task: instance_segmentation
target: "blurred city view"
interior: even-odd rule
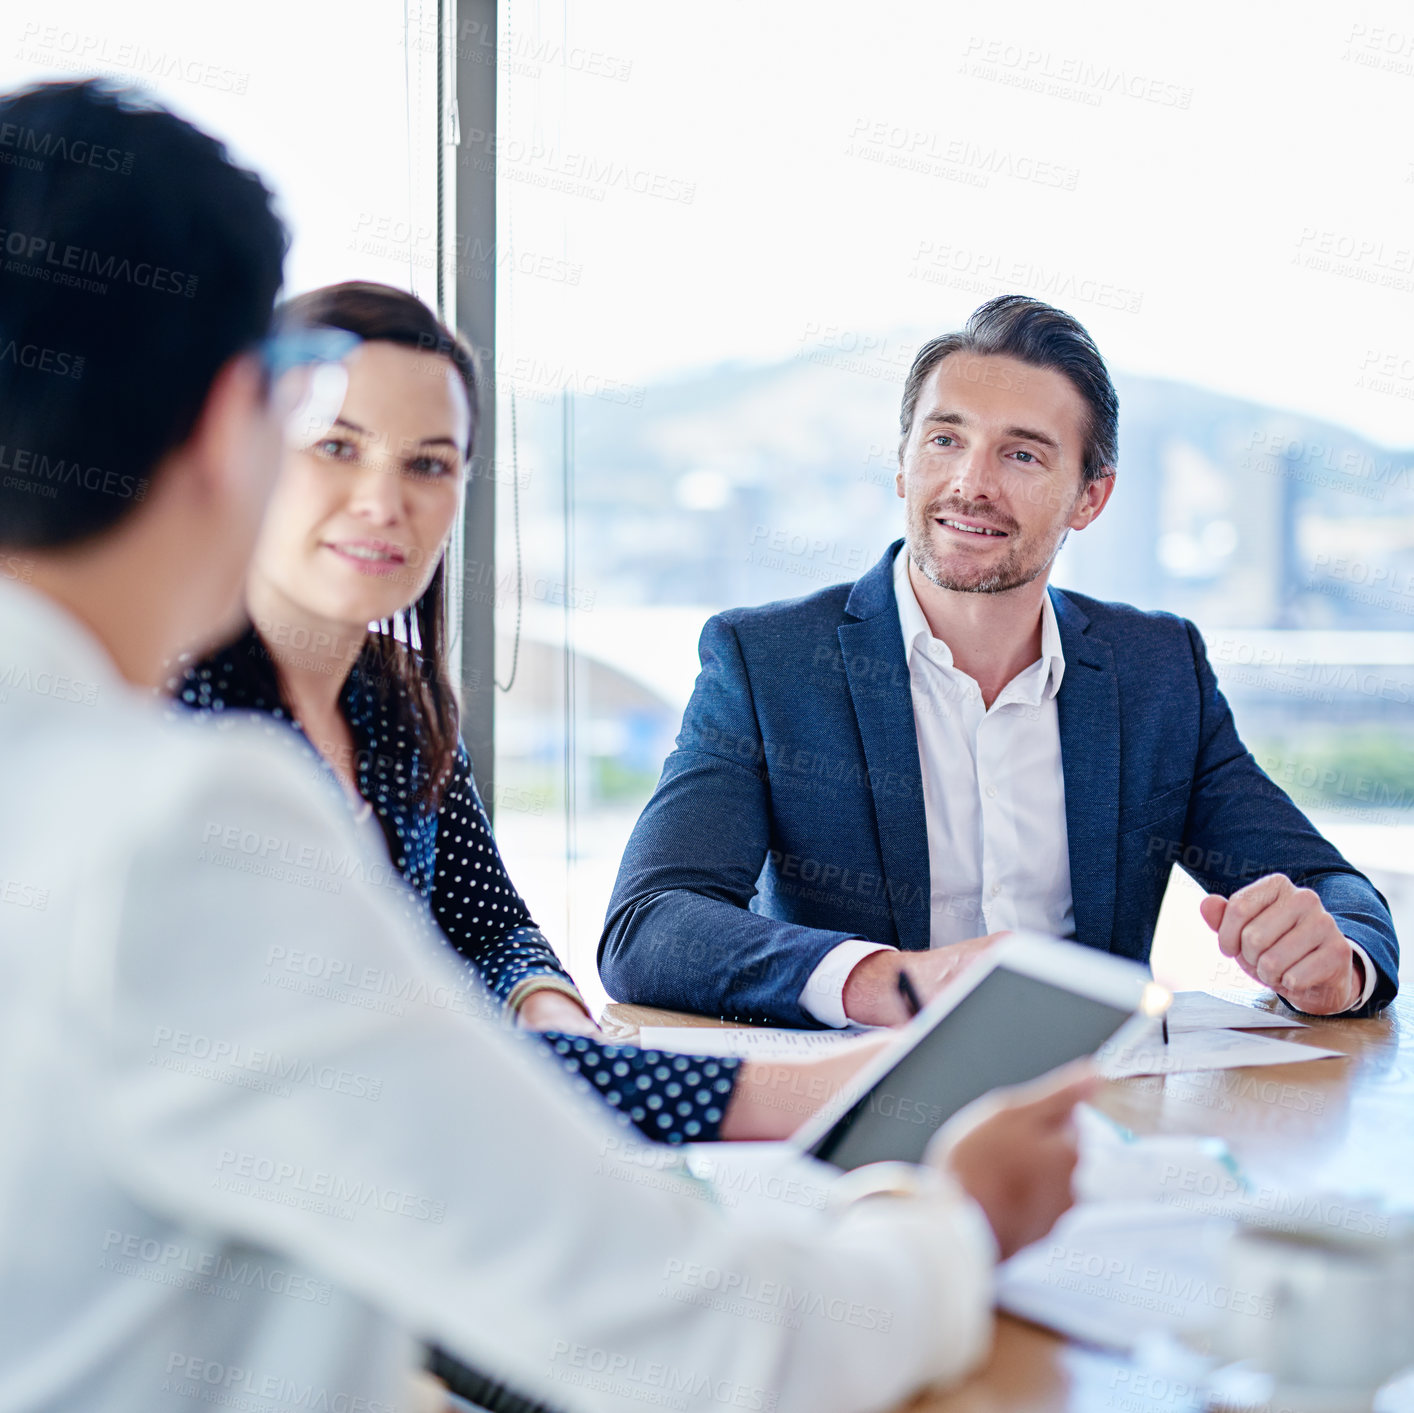
[[[538,399],[517,394],[520,548],[525,587],[517,683],[498,708],[497,829],[518,876],[537,881],[565,921],[575,973],[593,972],[593,944],[621,849],[671,747],[697,671],[696,638],[705,617],[724,608],[795,597],[860,576],[903,530],[895,489],[899,389],[923,332],[866,340],[829,331],[788,360],[759,366],[727,366],[673,382]],[[1247,744],[1271,775],[1407,907],[1403,875],[1414,808],[1414,451],[1386,448],[1329,423],[1175,382],[1115,374],[1121,397],[1120,478],[1108,509],[1092,529],[1070,537],[1051,581],[1064,589],[1181,614],[1198,622]],[[498,662],[509,663],[515,623],[513,543],[502,543],[498,568]]]

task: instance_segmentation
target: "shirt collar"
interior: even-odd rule
[[[953,664],[952,654],[946,643],[934,638],[914,592],[908,570],[908,552],[906,542],[894,557],[893,580],[906,659],[911,668],[914,653],[926,649],[932,642],[938,642],[942,650],[938,660],[950,668]],[[1036,701],[1053,698],[1058,691],[1063,677],[1065,663],[1058,625],[1050,593],[1043,595],[1042,616],[1041,670]]]

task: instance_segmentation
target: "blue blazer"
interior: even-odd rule
[[[813,1027],[797,998],[815,966],[837,943],[855,936],[921,951],[930,938],[929,851],[909,675],[892,580],[897,541],[862,579],[792,601],[729,611],[707,621],[700,639],[701,670],[674,749],[623,856],[598,953],[603,984],[618,999],[759,1022]],[[1391,918],[1382,896],[1317,830],[1244,748],[1193,623],[1050,589],[1067,666],[1057,699],[1076,940],[1100,950],[1146,962],[1170,868],[1177,862],[1208,891],[1228,895],[1255,878],[1277,871],[1316,891],[1348,937],[1366,950],[1381,974],[1365,1014],[1383,1008],[1397,992],[1398,952]]]

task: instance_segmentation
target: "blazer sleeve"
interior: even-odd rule
[[[755,713],[750,682],[736,630],[724,615],[707,622],[699,644],[701,670],[675,748],[626,846],[598,950],[600,971],[607,990],[618,999],[748,1021],[814,1028],[820,1025],[800,1004],[800,994],[816,966],[831,949],[854,934],[783,922],[750,910],[770,844],[772,815],[767,755]]]
[[[599,1037],[518,1030],[514,1034],[527,1042],[542,1045],[552,1053],[579,1092],[596,1097],[650,1141],[672,1145],[717,1140],[744,1061],[730,1057],[679,1054],[612,1042]]]
[[[552,987],[579,998],[576,988],[509,878],[474,782],[466,749],[459,743],[451,778],[439,808],[436,841],[436,859],[430,904],[435,920],[451,947],[477,970],[486,988],[512,1012],[535,988]]]
[[[1197,677],[1200,714],[1199,748],[1179,862],[1208,891],[1228,896],[1255,879],[1275,872],[1287,875],[1296,885],[1314,890],[1348,939],[1365,949],[1380,974],[1367,1004],[1351,1015],[1371,1015],[1386,1007],[1398,991],[1398,942],[1384,896],[1326,840],[1287,794],[1262,770],[1238,736],[1231,710],[1217,683],[1197,628],[1187,623]]]

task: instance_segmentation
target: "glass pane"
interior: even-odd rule
[[[1414,40],[1396,8],[1376,6],[1357,21],[1325,6],[1236,7],[1207,0],[1138,35],[1128,7],[1016,4],[968,17],[932,4],[730,3],[691,13],[648,3],[558,5],[505,0],[500,143],[502,396],[515,392],[525,599],[518,679],[498,726],[499,830],[514,873],[584,986],[595,985],[594,948],[622,845],[669,749],[696,671],[695,634],[712,611],[807,593],[860,575],[902,530],[894,483],[899,388],[916,347],[1000,291],[1030,292],[1071,311],[1088,326],[1115,373],[1122,399],[1121,474],[1113,504],[1091,532],[1070,537],[1053,583],[1195,618],[1254,753],[1404,910],[1414,901],[1404,861],[1414,856],[1414,487],[1411,455],[1414,170],[1395,135],[1406,131]],[[515,548],[511,495],[499,499],[502,680],[512,652]],[[502,466],[509,464],[509,401],[501,408]]]
[[[235,156],[256,169],[274,191],[294,237],[285,273],[290,293],[346,279],[373,279],[407,288],[435,302],[436,248],[436,2],[380,0],[351,11],[329,0],[245,0],[238,6],[194,5],[181,0],[153,0],[119,9],[100,0],[56,0],[6,17],[0,59],[0,86],[7,90],[29,81],[97,77],[139,87],[227,143]]]

